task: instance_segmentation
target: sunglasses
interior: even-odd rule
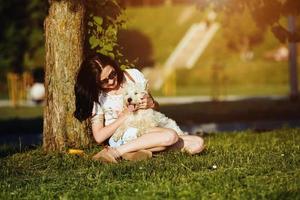
[[[115,78],[117,74],[118,73],[114,70],[112,70],[110,74],[109,73],[108,77],[100,81],[101,85],[104,85],[108,83],[109,81],[110,80]]]

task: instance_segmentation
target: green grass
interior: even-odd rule
[[[43,115],[43,107],[41,106],[34,106],[32,107],[18,107],[14,108],[10,107],[0,107],[0,121],[2,120],[18,118],[23,119],[29,118],[33,118],[42,117]]]
[[[35,150],[21,152],[0,158],[0,199],[138,199],[300,199],[300,129],[282,129],[277,131],[258,133],[248,131],[244,132],[210,135],[205,138],[207,149],[199,155],[191,156],[178,152],[169,152],[158,154],[152,159],[146,161],[134,162],[123,161],[119,164],[107,165],[91,160],[89,156],[98,151],[97,147],[86,150],[88,156],[80,157],[63,154],[46,154],[39,148]],[[215,164],[216,169],[212,168]]]

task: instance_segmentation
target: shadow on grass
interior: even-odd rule
[[[0,120],[0,157],[8,156],[15,153],[22,152],[29,150],[34,149],[42,143],[43,117],[38,117],[36,118],[29,119],[13,118],[15,119]]]
[[[0,158],[4,158],[5,157],[10,156],[17,153],[23,153],[27,151],[33,150],[38,148],[40,146],[34,145],[30,145],[22,146],[22,144],[16,145],[18,144],[0,144]]]
[[[195,103],[163,105],[160,108],[161,111],[169,117],[172,118],[181,124],[204,123],[215,122],[213,123],[228,122],[255,121],[260,120],[281,120],[300,119],[300,100],[295,101],[285,100],[259,99],[248,99],[248,100],[216,102],[203,102]]]
[[[38,117],[34,118],[25,119],[21,118],[16,118],[12,119],[0,120],[0,126],[1,134],[8,134],[10,135],[23,133],[24,134],[41,133],[43,128],[43,118],[41,117]]]

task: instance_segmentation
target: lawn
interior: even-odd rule
[[[300,129],[282,129],[276,131],[257,133],[251,131],[208,135],[205,138],[207,149],[198,156],[191,156],[178,152],[167,152],[158,154],[152,159],[145,161],[133,162],[123,161],[118,164],[107,165],[91,160],[90,156],[99,151],[98,147],[85,150],[86,156],[81,157],[67,154],[45,154],[40,147],[34,150],[23,150],[20,154],[6,146],[1,148],[2,154],[0,169],[0,199],[139,199],[300,199]]]
[[[26,119],[42,117],[43,113],[43,106],[37,105],[39,106],[26,107],[22,106],[14,108],[9,106],[6,106],[0,107],[0,121],[1,121],[9,119],[15,119],[19,118],[22,119]]]

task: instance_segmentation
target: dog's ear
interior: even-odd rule
[[[145,87],[146,87],[144,82],[138,82],[140,83],[136,83],[136,88],[141,92],[146,91]]]
[[[143,81],[145,82],[139,82],[135,84],[137,84],[139,89],[142,90],[147,90],[148,81]]]
[[[126,90],[130,90],[135,87],[135,84],[133,83],[129,83],[131,82],[124,84],[124,89]]]

